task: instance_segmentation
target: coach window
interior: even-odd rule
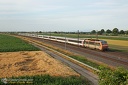
[[[85,44],[87,44],[87,41],[82,42]]]
[[[96,43],[97,46],[100,46],[100,43]]]
[[[89,42],[89,44],[94,45],[94,42]]]
[[[102,45],[107,44],[107,42],[106,41],[102,41]]]

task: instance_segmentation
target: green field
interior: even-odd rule
[[[21,51],[32,51],[41,50],[37,48],[30,44],[29,44],[26,42],[18,38],[12,36],[0,34],[0,52],[8,52]]]

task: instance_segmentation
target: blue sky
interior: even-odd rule
[[[121,30],[128,30],[128,0],[0,0],[0,31],[75,31],[79,30],[82,31],[90,31],[94,29],[97,30],[106,29],[104,30],[111,29],[115,28],[115,27]]]

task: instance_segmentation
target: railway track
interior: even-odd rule
[[[118,55],[111,54],[108,52],[102,52],[93,50],[86,48],[88,49],[81,47],[75,46],[70,44],[66,44],[66,50],[68,50],[72,52],[80,54],[86,57],[87,58],[92,60],[92,59],[96,61],[97,62],[104,63],[109,66],[114,67],[123,67],[127,69],[128,69],[128,56],[127,55],[125,56],[120,56],[120,54]],[[36,38],[31,38],[42,42],[49,44],[59,47],[63,49],[65,49],[65,43],[62,43],[48,40]]]
[[[72,63],[71,58],[61,53],[50,48],[44,46],[35,41],[34,43],[33,39],[31,40],[27,39],[27,41],[28,41],[35,46],[39,48],[43,51],[45,52],[54,58],[62,62],[67,65],[73,69],[81,75],[91,82],[92,85],[98,85],[98,76],[95,74],[86,69],[82,66],[81,67],[78,63],[85,65],[85,64],[82,63],[76,60],[72,60],[74,61]],[[98,71],[98,70],[92,67],[87,67],[92,69],[97,71]],[[66,58],[70,58],[70,60],[68,59]]]

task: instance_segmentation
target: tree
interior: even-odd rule
[[[121,29],[119,33],[121,34],[125,34],[126,33],[122,30]]]
[[[112,31],[108,29],[107,28],[106,33],[112,33]]]
[[[95,34],[96,32],[97,31],[93,30],[92,29],[91,34]]]
[[[105,32],[104,29],[101,29],[101,34],[103,34]]]
[[[128,34],[128,30],[124,32],[126,33],[124,34]]]
[[[100,31],[97,32],[98,35],[102,35],[102,32]]]
[[[39,33],[42,33],[42,31],[39,31]]]
[[[114,28],[112,32],[115,34],[118,34],[119,32],[118,28]]]

